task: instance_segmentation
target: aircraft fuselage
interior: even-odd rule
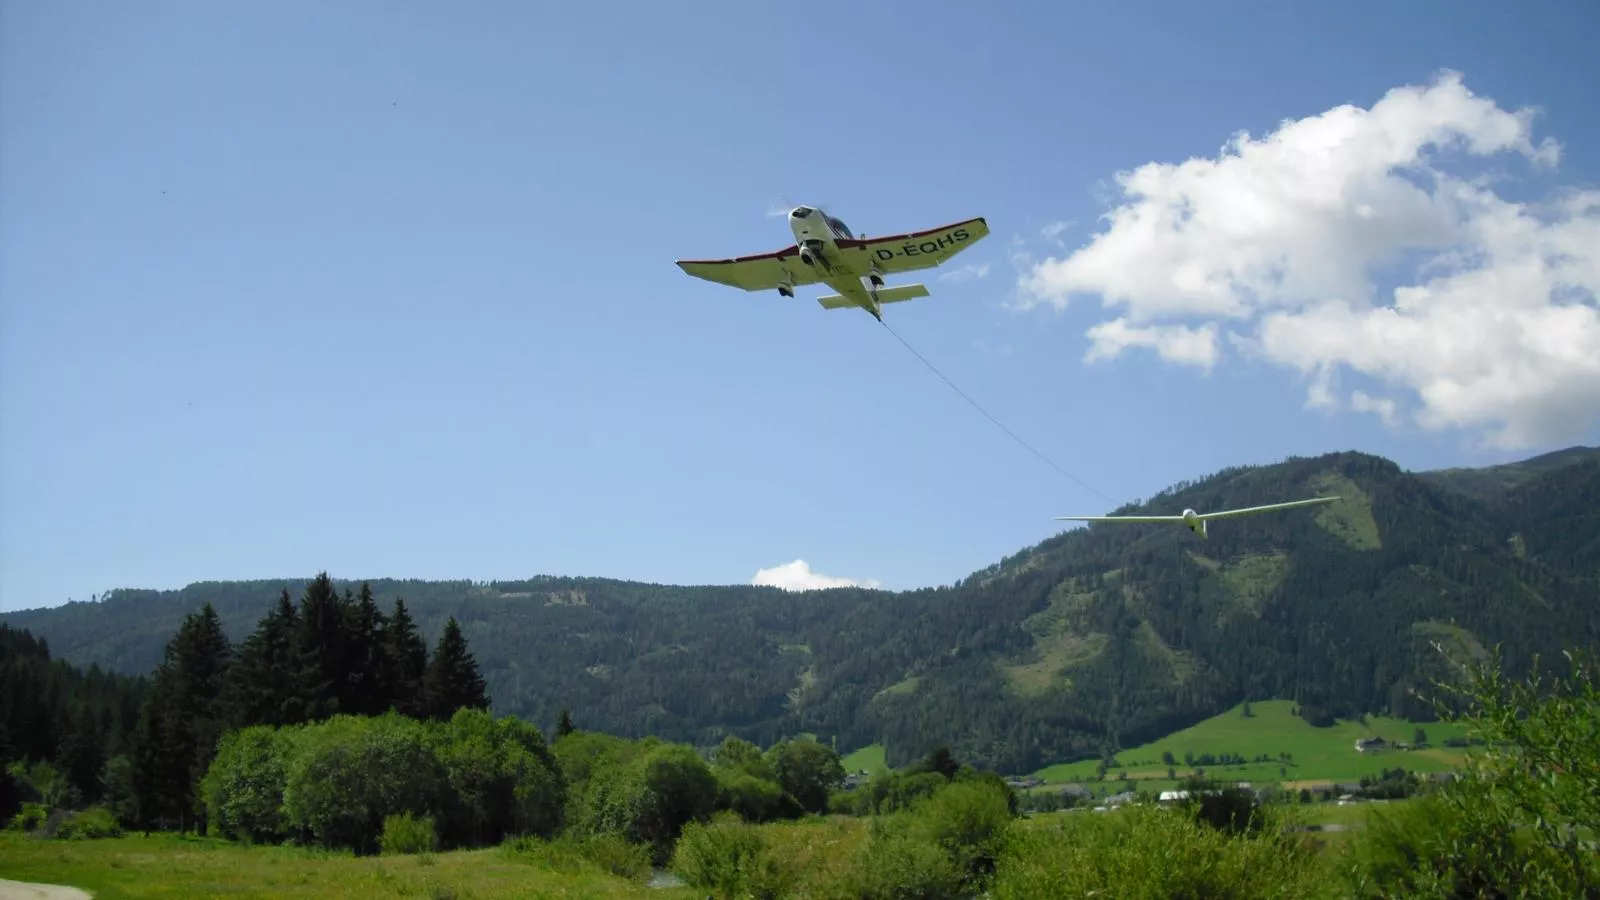
[[[1203,538],[1207,537],[1205,521],[1199,517],[1197,513],[1192,509],[1185,509],[1182,514],[1184,525],[1192,531]]]
[[[836,241],[856,238],[843,222],[814,207],[799,206],[790,211],[789,223],[798,247],[801,264],[817,269],[822,281],[843,296],[852,300],[881,321],[881,306],[877,292],[884,284],[883,275],[874,264],[865,271],[856,271],[840,252]],[[792,289],[786,296],[792,296]]]

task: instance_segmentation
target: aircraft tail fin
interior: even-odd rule
[[[924,284],[914,284],[880,288],[877,293],[880,304],[885,304],[929,296],[929,291]],[[855,300],[836,294],[820,296],[818,301],[821,306],[827,309],[852,308],[859,306]]]

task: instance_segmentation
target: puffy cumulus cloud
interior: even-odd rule
[[[827,575],[813,571],[802,558],[792,562],[773,567],[758,570],[750,583],[759,586],[773,586],[792,591],[801,591],[842,587],[879,588],[879,581],[870,579],[861,581]]]
[[[1157,326],[1139,327],[1130,325],[1125,317],[1095,325],[1087,332],[1093,344],[1084,357],[1087,362],[1113,358],[1129,347],[1153,348],[1161,358],[1170,362],[1186,364],[1209,370],[1217,359],[1217,325],[1209,323],[1198,328],[1183,326]]]
[[[1151,349],[1167,362],[1210,369],[1229,347],[1298,371],[1307,378],[1307,406],[1371,413],[1393,424],[1408,419],[1425,428],[1483,428],[1498,446],[1520,447],[1578,439],[1600,421],[1600,191],[1564,191],[1551,201],[1515,202],[1496,194],[1491,178],[1446,171],[1446,160],[1518,154],[1538,169],[1556,165],[1561,146],[1549,137],[1535,143],[1532,110],[1509,111],[1469,91],[1458,74],[1446,72],[1427,85],[1395,88],[1368,109],[1345,105],[1283,125],[1260,139],[1239,133],[1214,158],[1142,165],[1115,178],[1121,193],[1098,235],[1072,253],[1039,261],[1015,251],[1021,307],[1047,303],[1063,309],[1074,296],[1091,295],[1123,313],[1090,329],[1088,361],[1111,359],[1132,348]],[[1346,370],[1369,377],[1373,388],[1340,395],[1339,373]]]

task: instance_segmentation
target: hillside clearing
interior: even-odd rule
[[[1446,739],[1467,737],[1463,726],[1437,722],[1420,724],[1384,717],[1368,716],[1363,722],[1342,720],[1327,728],[1315,728],[1294,713],[1292,700],[1251,702],[1252,717],[1242,716],[1243,704],[1159,740],[1115,754],[1117,764],[1106,771],[1107,784],[1127,779],[1171,782],[1166,770],[1173,767],[1179,779],[1202,765],[1198,762],[1186,763],[1186,757],[1233,755],[1245,759],[1242,765],[1204,765],[1205,774],[1235,780],[1261,781],[1326,782],[1351,781],[1397,767],[1419,772],[1449,771],[1464,759],[1461,749],[1443,746]],[[1083,783],[1097,780],[1098,759],[1049,766],[1034,773],[1036,778],[1055,783]],[[1389,742],[1411,743],[1418,727],[1424,731],[1430,746],[1420,750],[1390,750],[1362,753],[1355,749],[1356,740],[1380,736]],[[1171,753],[1175,763],[1164,762],[1164,753]]]

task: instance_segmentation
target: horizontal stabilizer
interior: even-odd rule
[[[929,296],[929,292],[925,285],[919,283],[878,289],[877,296],[880,303],[889,303],[903,301],[921,297]]]
[[[880,304],[885,304],[929,296],[929,292],[925,285],[919,283],[878,289],[877,296]],[[818,298],[819,304],[827,309],[851,308],[861,306],[857,301],[837,294],[830,294]]]

